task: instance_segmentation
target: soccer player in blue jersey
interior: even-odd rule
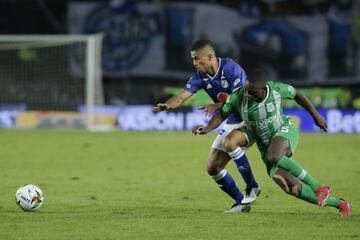
[[[197,40],[192,46],[191,53],[193,64],[197,72],[192,76],[186,85],[185,89],[177,95],[172,97],[164,103],[159,103],[153,107],[153,111],[157,112],[170,109],[174,109],[182,105],[183,102],[189,98],[199,90],[203,88],[215,103],[202,106],[201,108],[211,114],[220,108],[226,100],[227,95],[244,85],[246,81],[246,75],[243,69],[234,61],[228,58],[216,58],[215,51],[212,42],[206,39]],[[254,177],[247,158],[243,150],[239,147],[234,151],[228,152],[224,149],[223,140],[226,135],[240,126],[239,116],[235,114],[228,117],[224,126],[214,141],[208,157],[207,166],[207,172],[222,190],[230,196],[235,202],[233,206],[227,212],[231,213],[242,212],[248,212],[250,209],[250,203],[255,201],[257,197],[260,193],[260,189]],[[235,164],[246,184],[246,196],[244,197],[241,191],[240,191],[230,173],[225,170],[225,167],[231,158],[236,159]]]
[[[229,133],[224,140],[224,146],[227,151],[233,151],[255,141],[257,145],[269,175],[285,192],[308,202],[322,206],[327,206],[336,207],[344,218],[351,215],[351,203],[341,199],[336,199],[330,196],[331,189],[321,183],[313,177],[292,158],[294,152],[298,143],[298,132],[292,123],[290,117],[284,115],[281,104],[283,99],[289,99],[293,100],[308,111],[313,118],[316,125],[320,127],[322,130],[327,131],[327,126],[325,121],[312,104],[303,94],[290,85],[271,81],[267,81],[266,73],[259,68],[249,74],[248,81],[244,87],[237,90],[231,94],[228,100],[219,113],[213,116],[207,126],[196,126],[193,131],[196,134],[205,134],[220,125],[223,119],[233,113],[239,113],[244,121],[245,125]]]

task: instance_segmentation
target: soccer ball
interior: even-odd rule
[[[22,210],[27,211],[34,211],[40,208],[42,205],[44,201],[44,197],[42,192],[40,188],[35,185],[31,184],[26,184],[22,186],[16,191],[15,198],[17,204]]]

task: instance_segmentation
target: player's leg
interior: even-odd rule
[[[289,141],[288,139],[281,136],[275,136],[270,142],[267,151],[266,155],[266,159],[269,163],[273,165],[277,165],[284,169],[310,186],[314,189],[321,187],[321,184],[310,176],[298,163],[291,158],[292,154]]]
[[[294,160],[291,157],[295,150],[298,142],[298,132],[296,128],[291,124],[287,125],[284,125],[276,135],[271,140],[267,149],[266,155],[265,157],[269,164],[276,165],[288,171],[289,173],[298,178],[303,182],[308,185],[313,189],[317,196],[319,205],[324,205],[331,192],[331,188],[322,184],[314,178],[303,168]]]
[[[290,174],[285,170],[281,168],[276,167],[275,173],[274,174],[272,178],[277,185],[281,188],[288,194],[298,197],[300,196],[301,188],[301,182],[295,177]],[[316,197],[314,193],[314,202],[312,203],[316,203]]]
[[[233,130],[241,128],[245,128],[245,124],[243,123],[239,123],[241,124],[225,124],[217,138],[215,140],[212,146],[213,148],[224,151],[229,153],[230,157],[235,160],[234,161],[235,165],[236,163],[237,168],[243,179],[246,184],[246,189],[247,193],[251,191],[253,189],[258,189],[258,185],[253,175],[249,162],[245,153],[244,150],[237,145],[234,149],[235,150],[229,152],[225,149],[224,142],[225,139]],[[256,199],[256,194],[255,197]]]
[[[282,188],[285,192],[296,197],[313,204],[317,204],[318,200],[316,195],[310,186],[304,183],[299,181],[300,180],[290,174],[282,168],[274,167],[276,168],[275,173],[272,179],[274,180],[276,184]],[[352,205],[348,202],[344,200],[334,199],[336,198],[329,197],[326,202],[325,206],[329,206],[337,208],[343,217],[347,217],[351,215]]]
[[[207,165],[207,170],[208,174],[212,177],[219,187],[233,199],[234,199],[235,203],[240,203],[243,199],[243,195],[237,186],[235,182],[230,173],[226,171],[225,167],[230,160],[230,156],[226,152],[213,148],[212,148],[209,154]]]
[[[317,204],[317,198],[315,194],[309,186],[303,183],[297,178],[294,176],[290,174],[285,170],[281,168],[275,167],[276,168],[275,173],[272,178],[278,186],[279,186],[287,193],[294,196],[314,204]]]
[[[226,135],[223,141],[224,147],[236,164],[238,169],[244,180],[246,184],[246,197],[243,201],[243,203],[250,203],[255,201],[257,197],[260,193],[260,189],[255,179],[253,174],[248,160],[242,147],[249,145],[249,140],[247,135],[243,132],[234,128],[228,135]]]

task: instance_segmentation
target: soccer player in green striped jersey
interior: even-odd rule
[[[285,192],[306,201],[323,206],[329,206],[336,207],[343,217],[351,216],[351,203],[330,197],[331,188],[322,184],[314,178],[292,158],[298,143],[298,131],[292,123],[290,117],[283,115],[282,102],[283,99],[290,99],[295,101],[309,112],[313,118],[316,125],[326,132],[327,128],[326,122],[313,105],[306,97],[290,85],[271,81],[267,81],[266,73],[260,69],[257,69],[248,74],[248,80],[245,86],[232,93],[227,101],[218,114],[214,115],[207,126],[198,126],[193,129],[193,134],[205,134],[214,129],[231,113],[239,113],[244,121],[245,125],[233,131],[224,138],[224,144],[226,151],[231,152],[242,147],[250,147],[255,141],[258,148],[269,175]]]

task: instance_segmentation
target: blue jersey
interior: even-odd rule
[[[213,77],[208,74],[198,72],[193,75],[188,82],[185,88],[185,90],[193,94],[199,90],[203,88],[214,102],[219,102],[218,97],[219,93],[225,93],[229,94],[236,90],[245,84],[247,77],[243,69],[236,62],[231,59],[227,58],[222,59],[218,57],[219,63],[219,67],[216,73]],[[240,118],[239,115],[231,115],[227,120],[227,124],[231,124],[240,122]]]

